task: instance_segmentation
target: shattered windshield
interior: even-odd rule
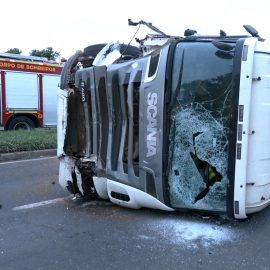
[[[197,43],[179,43],[176,48],[174,58],[172,81],[172,99],[170,111],[170,128],[169,161],[168,175],[169,193],[171,204],[174,208],[189,208],[225,212],[226,210],[226,201],[228,154],[229,128],[231,112],[231,104],[233,57],[223,57],[227,52],[220,52],[211,42],[199,42]]]

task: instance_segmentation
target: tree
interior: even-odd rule
[[[45,57],[49,59],[47,60],[55,60],[60,56],[60,52],[54,51],[52,47],[48,47],[42,50],[33,49],[30,53],[30,56],[32,56]]]
[[[11,48],[7,50],[6,53],[19,54],[21,54],[23,52],[21,51],[17,48]]]

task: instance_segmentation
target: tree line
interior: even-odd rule
[[[34,49],[30,52],[30,56],[46,57],[49,60],[56,60],[61,55],[60,52],[56,51],[54,51],[52,47],[48,47],[42,50]],[[7,50],[6,53],[19,54],[23,53],[22,52],[20,49],[16,48],[11,48]]]

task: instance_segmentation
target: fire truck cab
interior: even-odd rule
[[[7,130],[25,129],[29,129],[37,127],[55,126],[57,121],[56,104],[57,106],[57,89],[60,79],[62,65],[55,62],[50,61],[46,58],[31,56],[27,56],[5,53],[0,53],[0,128]]]

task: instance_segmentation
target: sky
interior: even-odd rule
[[[198,34],[218,35],[221,28],[228,34],[247,34],[243,27],[244,24],[249,24],[256,28],[263,38],[270,39],[270,29],[269,25],[270,13],[270,0],[226,0],[222,1],[214,0],[168,0],[164,1],[140,0],[131,1],[127,0],[101,0],[97,1],[89,0],[17,0],[1,0],[0,52],[5,52],[10,48],[18,48],[27,56],[32,49],[43,49],[50,46],[55,50],[60,52],[63,57],[68,58],[78,50],[83,50],[83,48],[96,43],[107,43],[113,41],[129,43],[138,28],[128,26],[128,17],[135,21],[143,20],[150,22],[164,32],[171,35],[183,36],[184,30],[188,28],[197,30]],[[142,25],[136,37],[143,38],[148,33],[153,33]],[[136,45],[135,40],[131,44]]]

